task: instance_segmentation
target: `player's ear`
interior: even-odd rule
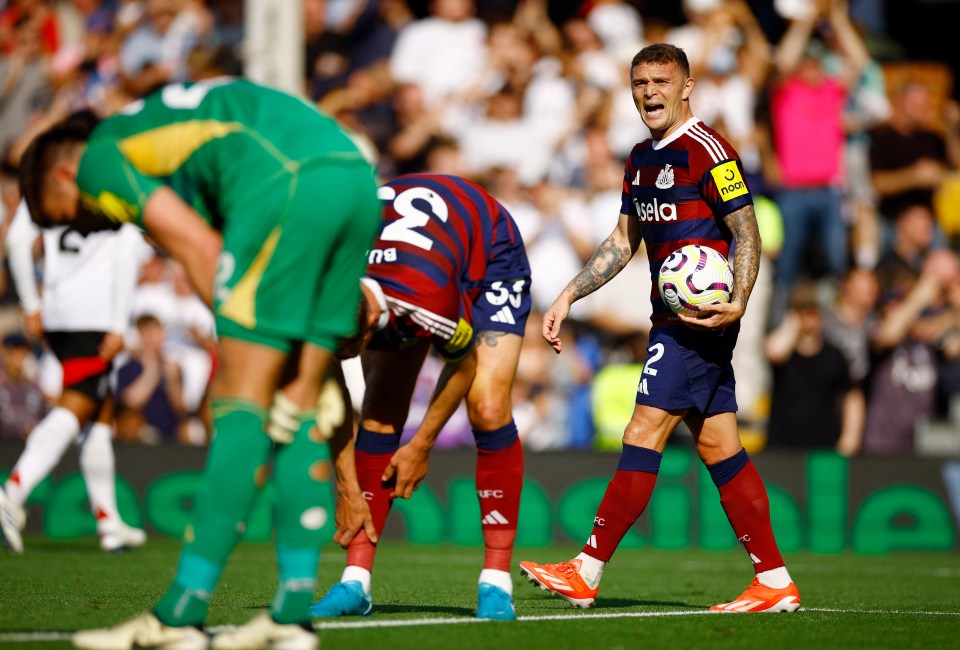
[[[682,100],[688,100],[692,92],[695,82],[694,77],[688,77],[684,83],[682,94]]]
[[[72,183],[76,181],[79,166],[77,161],[70,158],[62,158],[54,164],[51,170],[52,177],[57,184]]]

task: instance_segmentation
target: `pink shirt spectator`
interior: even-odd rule
[[[793,76],[780,85],[775,91],[772,98],[773,129],[776,152],[781,172],[783,185],[788,188],[799,188],[841,184],[843,177],[843,159],[844,133],[842,119],[845,96],[845,89],[839,81],[826,77],[818,85],[810,85]]]

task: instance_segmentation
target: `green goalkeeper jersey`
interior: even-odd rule
[[[246,80],[227,77],[191,84],[170,85],[107,119],[94,130],[80,164],[77,181],[85,207],[116,222],[132,221],[142,225],[143,209],[152,192],[161,186],[168,186],[220,231],[232,225],[231,220],[250,213],[246,203],[254,201],[269,209],[269,203],[275,203],[278,209],[263,211],[256,217],[264,219],[280,219],[291,179],[313,166],[333,163],[338,165],[367,165],[351,138],[333,120],[319,113],[313,106],[287,94],[257,85]],[[274,196],[274,201],[262,205],[264,196]],[[254,229],[262,232],[266,223]]]
[[[224,78],[191,84],[168,86],[101,123],[94,131],[83,154],[77,178],[83,204],[98,218],[144,225],[143,213],[151,194],[161,187],[169,187],[224,236],[213,291],[218,334],[288,350],[292,341],[308,341],[330,350],[355,331],[360,279],[365,267],[366,253],[380,226],[380,211],[374,173],[349,136],[335,122],[298,98],[242,80]]]

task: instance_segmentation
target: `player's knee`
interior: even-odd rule
[[[623,443],[625,444],[653,449],[659,449],[661,442],[661,435],[659,431],[648,422],[643,420],[632,419],[625,428],[623,436]]]
[[[727,459],[739,452],[742,447],[738,439],[734,441],[727,440],[723,438],[701,435],[697,441],[696,445],[698,454],[702,461],[707,465],[715,464]]]
[[[511,406],[509,399],[503,399],[491,395],[468,401],[468,417],[473,428],[480,430],[492,430],[501,427],[510,421],[512,417]]]

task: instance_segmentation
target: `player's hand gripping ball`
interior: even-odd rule
[[[733,274],[727,259],[715,249],[705,246],[691,244],[674,251],[662,264],[659,272],[658,285],[661,299],[674,313],[695,316],[699,310],[699,305],[729,302],[733,285]]]

